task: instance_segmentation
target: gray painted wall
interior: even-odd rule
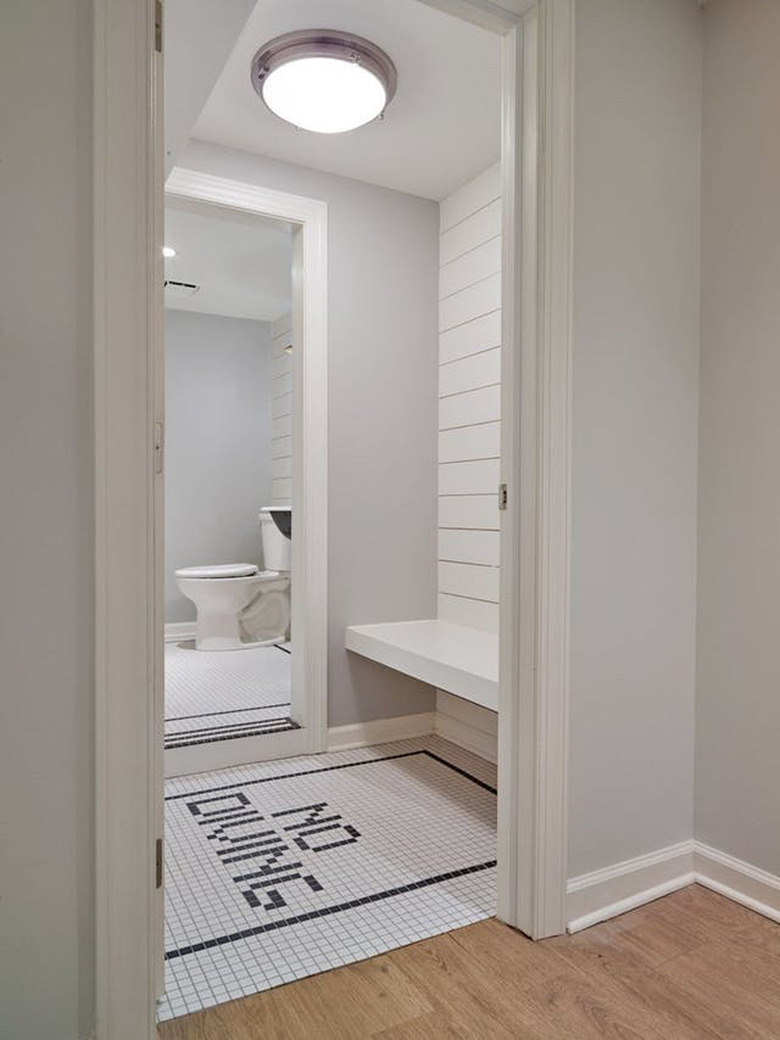
[[[91,32],[89,0],[5,0],[0,6],[0,489],[0,566],[4,609],[0,626],[0,1035],[15,1040],[73,1040],[90,1032],[93,1018],[93,695],[93,503],[91,419]]]
[[[179,165],[327,201],[329,208],[329,646],[330,726],[434,709],[433,689],[344,650],[344,630],[350,624],[436,616],[436,541],[438,333],[438,207],[437,203],[249,154],[196,142],[186,148]]]
[[[705,843],[773,873],[780,874],[780,646],[777,617],[780,600],[780,302],[780,123],[777,116],[780,93],[780,5],[774,0],[716,0],[705,12],[703,159],[703,236],[698,669],[696,766],[696,835]]]
[[[262,564],[257,512],[271,501],[272,463],[271,431],[272,343],[269,323],[168,309],[166,313],[166,471],[165,498],[165,621],[181,622],[195,619],[195,605],[178,591],[173,574],[178,567],[215,563],[246,562]]]
[[[696,0],[577,0],[576,95],[572,561],[570,827],[569,876],[576,876],[692,836],[696,585],[697,391],[699,340],[699,157],[701,81],[701,24]]]

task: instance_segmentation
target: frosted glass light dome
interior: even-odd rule
[[[316,133],[335,134],[353,130],[380,117],[395,93],[397,77],[393,63],[386,54],[369,41],[329,30],[313,30],[287,34],[269,42],[253,58],[251,73],[255,90],[274,114],[299,128]]]

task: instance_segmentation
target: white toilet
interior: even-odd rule
[[[196,605],[196,629],[195,644],[197,650],[234,650],[273,644],[287,640],[290,620],[291,512],[290,507],[263,507],[259,515],[265,570],[261,571],[253,564],[227,564],[183,568],[175,571],[176,582],[181,592]]]

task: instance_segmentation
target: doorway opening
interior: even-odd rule
[[[452,884],[493,872],[498,875],[486,914],[497,910],[503,919],[536,937],[560,931],[563,913],[565,684],[551,690],[565,673],[564,645],[557,638],[565,627],[567,404],[568,341],[561,318],[567,310],[568,234],[567,155],[551,177],[559,144],[569,142],[567,95],[570,72],[571,10],[567,2],[509,5],[453,0],[409,1],[409,7],[474,26],[501,39],[499,90],[502,100],[500,146],[501,272],[480,268],[496,256],[490,239],[473,242],[443,262],[439,251],[445,236],[476,218],[484,220],[495,199],[475,203],[467,184],[490,184],[496,157],[451,185],[451,196],[462,190],[460,215],[450,206],[448,228],[436,223],[433,249],[403,248],[400,213],[389,205],[400,194],[418,208],[417,218],[408,222],[410,229],[424,227],[422,213],[432,196],[416,195],[401,181],[407,148],[373,155],[395,184],[383,184],[354,174],[341,193],[331,181],[332,192],[312,190],[310,172],[301,163],[244,149],[237,143],[230,120],[221,120],[223,139],[204,141],[216,94],[201,90],[199,104],[209,97],[198,127],[166,183],[166,191],[220,207],[245,209],[298,223],[303,230],[303,254],[345,274],[343,247],[352,252],[348,295],[337,301],[330,282],[327,295],[332,317],[328,321],[324,295],[316,303],[304,292],[303,336],[328,328],[334,343],[351,338],[359,348],[347,364],[343,355],[324,367],[325,355],[301,350],[302,363],[322,366],[308,375],[321,394],[308,397],[314,408],[336,402],[338,419],[311,429],[328,429],[331,448],[314,436],[302,438],[301,478],[313,491],[302,502],[324,501],[324,479],[351,476],[355,489],[352,499],[338,496],[327,526],[321,524],[311,532],[320,544],[297,571],[294,559],[291,572],[305,575],[306,603],[326,604],[326,571],[317,571],[317,560],[326,562],[332,580],[330,630],[325,627],[326,610],[305,614],[307,675],[301,688],[311,700],[310,724],[289,732],[309,734],[307,755],[327,749],[338,761],[317,757],[291,763],[277,759],[224,768],[210,774],[207,788],[190,774],[168,780],[167,800],[185,810],[219,867],[229,867],[222,879],[251,923],[220,934],[181,936],[179,944],[167,948],[160,934],[155,949],[150,940],[162,921],[150,863],[140,870],[137,856],[127,856],[128,841],[135,835],[136,849],[145,849],[141,834],[160,839],[163,783],[162,744],[162,596],[154,596],[155,582],[163,570],[149,561],[161,558],[161,545],[152,545],[142,531],[161,531],[161,525],[111,524],[124,505],[136,503],[153,518],[162,488],[143,463],[138,469],[123,468],[127,477],[121,489],[105,485],[101,475],[112,472],[111,459],[143,453],[135,435],[153,415],[152,427],[162,419],[153,335],[162,327],[161,314],[150,317],[149,302],[156,299],[161,309],[161,265],[155,254],[162,246],[162,142],[154,136],[162,121],[150,124],[148,107],[139,106],[134,133],[116,138],[114,120],[106,118],[106,135],[98,134],[98,179],[104,206],[114,222],[107,227],[98,214],[98,236],[114,244],[123,225],[149,246],[147,279],[125,278],[120,310],[115,278],[123,265],[107,270],[105,286],[98,278],[98,307],[108,329],[115,330],[110,365],[104,365],[106,340],[98,334],[98,386],[105,377],[105,393],[98,389],[98,577],[107,580],[99,598],[102,619],[98,631],[98,672],[101,695],[98,702],[99,786],[105,793],[98,808],[98,935],[102,950],[98,1001],[103,1022],[137,1023],[128,1036],[151,1035],[153,1006],[142,999],[142,990],[162,992],[160,969],[165,960],[183,962],[207,948],[217,950],[233,944],[238,949],[259,936],[289,932],[310,921],[349,921],[344,915],[360,907],[384,908],[396,897],[425,893],[459,901]],[[499,787],[497,855],[495,823],[492,827],[492,847],[482,856],[479,841],[469,846],[469,862],[455,863],[463,848],[452,842],[447,865],[432,864],[436,872],[424,877],[428,863],[416,863],[408,878],[384,877],[388,887],[333,902],[331,908],[313,902],[353,888],[353,878],[346,870],[310,870],[303,854],[320,865],[334,855],[341,861],[362,845],[371,852],[371,841],[360,840],[388,819],[403,823],[416,814],[422,849],[436,813],[460,803],[468,817],[469,799],[491,797],[495,817],[495,787]],[[430,468],[453,466],[458,479],[472,473],[478,484],[461,489],[445,480],[439,487],[439,498],[492,497],[498,510],[501,497],[485,483],[499,475],[507,485],[507,513],[497,530],[488,526],[469,528],[466,513],[455,514],[461,503],[445,504],[451,524],[431,523],[424,563],[419,568],[413,553],[423,544],[421,511],[427,508],[435,519],[439,506],[434,485],[432,502],[425,506],[420,495],[402,499],[387,490],[398,473],[383,454],[388,446],[406,466],[427,438],[414,436],[414,418],[431,412],[417,407],[423,397],[433,407]],[[501,659],[501,679],[493,678],[492,692],[497,694],[500,777],[496,784],[492,765],[485,757],[495,735],[469,718],[458,717],[452,701],[442,696],[440,711],[434,690],[417,701],[420,682],[444,691],[459,702],[491,710],[468,693],[479,687],[490,690],[491,676],[478,666],[451,658],[452,645],[431,657],[428,646],[364,630],[379,625],[406,625],[421,620],[469,629],[492,637]],[[478,436],[495,437],[496,417],[478,418],[478,408],[463,421],[437,428],[436,406],[452,418],[452,404],[438,404],[468,394],[501,399],[500,454],[443,460],[439,450],[460,451],[459,442],[472,436],[472,427],[493,427]],[[461,329],[493,314],[496,284],[499,288],[501,340],[442,361],[435,347],[439,332],[458,340]],[[137,782],[151,759],[152,701],[133,708],[121,694],[132,681],[136,690],[152,677],[157,683],[159,769],[141,793]],[[118,59],[97,66],[99,83],[144,54],[145,41],[124,60],[118,22],[109,19],[103,26],[105,50]],[[348,229],[335,226],[336,215],[343,216],[347,202],[366,202],[366,185],[379,192],[392,211],[385,226],[379,226],[371,206],[365,206]],[[245,869],[237,856],[258,860],[257,841],[275,847],[279,841],[301,853],[294,868],[285,860]],[[428,300],[433,318],[430,326],[419,320],[408,299],[391,295],[401,282],[433,288]],[[356,790],[347,814],[322,795],[326,776],[330,786],[351,776]],[[328,377],[357,381],[368,372],[376,379],[369,392],[339,399]],[[501,608],[500,612],[466,604],[469,615],[442,617],[436,591],[443,596]],[[259,813],[264,833],[240,833],[241,849],[228,836],[239,816]],[[478,381],[489,377],[495,358],[468,359],[501,349],[500,384],[459,386],[467,371]],[[398,372],[403,357],[430,361],[430,384]],[[319,215],[306,219],[279,200],[293,189],[299,203],[318,199]],[[318,177],[343,178],[324,144],[318,144]],[[292,553],[313,545],[305,530],[297,537],[295,525],[306,521],[293,499]],[[144,234],[135,234],[139,225],[119,203],[125,191],[145,211]],[[449,714],[449,743],[460,731],[461,747],[451,754],[443,754],[440,717]],[[369,259],[389,259],[392,270],[381,286],[369,276]],[[399,849],[414,854],[413,843],[399,833],[381,856],[390,865]],[[131,927],[123,929],[123,949],[106,941],[127,910],[136,916]],[[310,802],[303,803],[303,791],[272,797],[284,785],[315,784]],[[289,876],[290,889],[273,888],[270,871],[281,867],[300,876]],[[432,282],[415,277],[414,261],[424,254],[431,260]],[[359,639],[389,645],[392,660],[383,660],[375,645],[370,653],[353,642]],[[136,344],[147,343],[149,369],[138,379]],[[237,992],[210,976],[207,980],[219,1002]],[[354,306],[368,298],[374,321],[355,321]],[[403,793],[403,784],[419,785],[421,778],[427,790],[438,795],[428,802],[419,794]],[[432,329],[433,357],[419,349],[419,329]],[[428,573],[427,606],[414,599],[419,575]],[[383,714],[378,705],[390,687],[395,691],[394,711]],[[440,116],[464,111],[447,98],[440,98]],[[282,928],[277,920],[260,922],[258,911],[267,916],[287,912],[290,921]],[[400,803],[376,814],[387,792],[394,792]],[[330,698],[312,695],[330,672]],[[333,226],[330,238],[323,234],[325,197]],[[193,915],[207,912],[207,899],[189,901]],[[258,203],[257,192],[276,195],[276,207]],[[124,563],[114,570],[119,559],[137,566],[123,586]],[[338,830],[338,843],[328,841],[318,825]],[[151,81],[163,71],[160,56],[150,63]],[[484,628],[486,618],[499,622],[503,637]],[[348,579],[347,557],[365,580]],[[434,670],[419,675],[421,657],[434,662]],[[304,973],[322,969],[319,961],[308,956]],[[392,535],[379,535],[385,517],[392,518]],[[136,623],[123,629],[120,622],[138,608]],[[297,640],[296,604],[301,600],[293,595],[292,631]],[[157,209],[150,203],[149,184],[158,185]],[[135,532],[128,553],[122,556],[123,536]],[[456,381],[442,392],[441,369]],[[492,561],[496,543],[500,546],[501,573]],[[473,155],[472,142],[463,137],[462,155]],[[143,168],[141,179],[123,178],[122,173]],[[488,309],[472,315],[460,311],[474,304]],[[474,581],[467,595],[460,580],[468,574]],[[368,587],[371,596],[361,601],[355,590]],[[144,162],[136,162],[130,144],[134,141]],[[374,769],[384,773],[381,782],[367,778]],[[371,247],[362,251],[350,247],[370,239]],[[351,813],[364,813],[363,831]],[[563,135],[552,132],[557,119],[562,122]],[[263,806],[256,805],[254,793],[263,791]],[[197,865],[206,854],[202,848],[192,859]],[[326,533],[340,532],[328,547]],[[423,164],[426,177],[434,168],[434,162]],[[157,38],[150,20],[148,42]],[[367,954],[353,947],[352,960]],[[435,32],[420,38],[441,42]],[[538,147],[542,133],[548,145],[544,151]],[[357,522],[368,517],[379,522],[374,525]],[[114,94],[108,90],[106,104],[110,109]],[[109,405],[113,400],[123,405],[114,412]],[[383,558],[392,565],[376,571]],[[344,949],[353,937],[347,927]],[[328,810],[333,818],[326,822],[320,817]],[[470,786],[453,793],[460,781]],[[524,142],[522,157],[518,152],[521,134]],[[445,58],[451,55],[451,46],[443,47]],[[147,99],[160,101],[160,90]],[[402,112],[400,92],[394,102]],[[349,705],[360,709],[350,718]],[[238,116],[240,106],[227,105]],[[222,63],[230,50],[223,45]],[[377,600],[377,589],[388,599]],[[473,688],[463,687],[464,675]],[[386,422],[388,405],[394,414]],[[377,747],[391,753],[378,756]],[[293,5],[277,5],[286,12]]]

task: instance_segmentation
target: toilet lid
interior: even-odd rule
[[[210,565],[181,568],[175,571],[175,576],[179,578],[196,578],[207,579],[248,577],[257,574],[258,570],[256,565],[243,563],[233,564]]]

